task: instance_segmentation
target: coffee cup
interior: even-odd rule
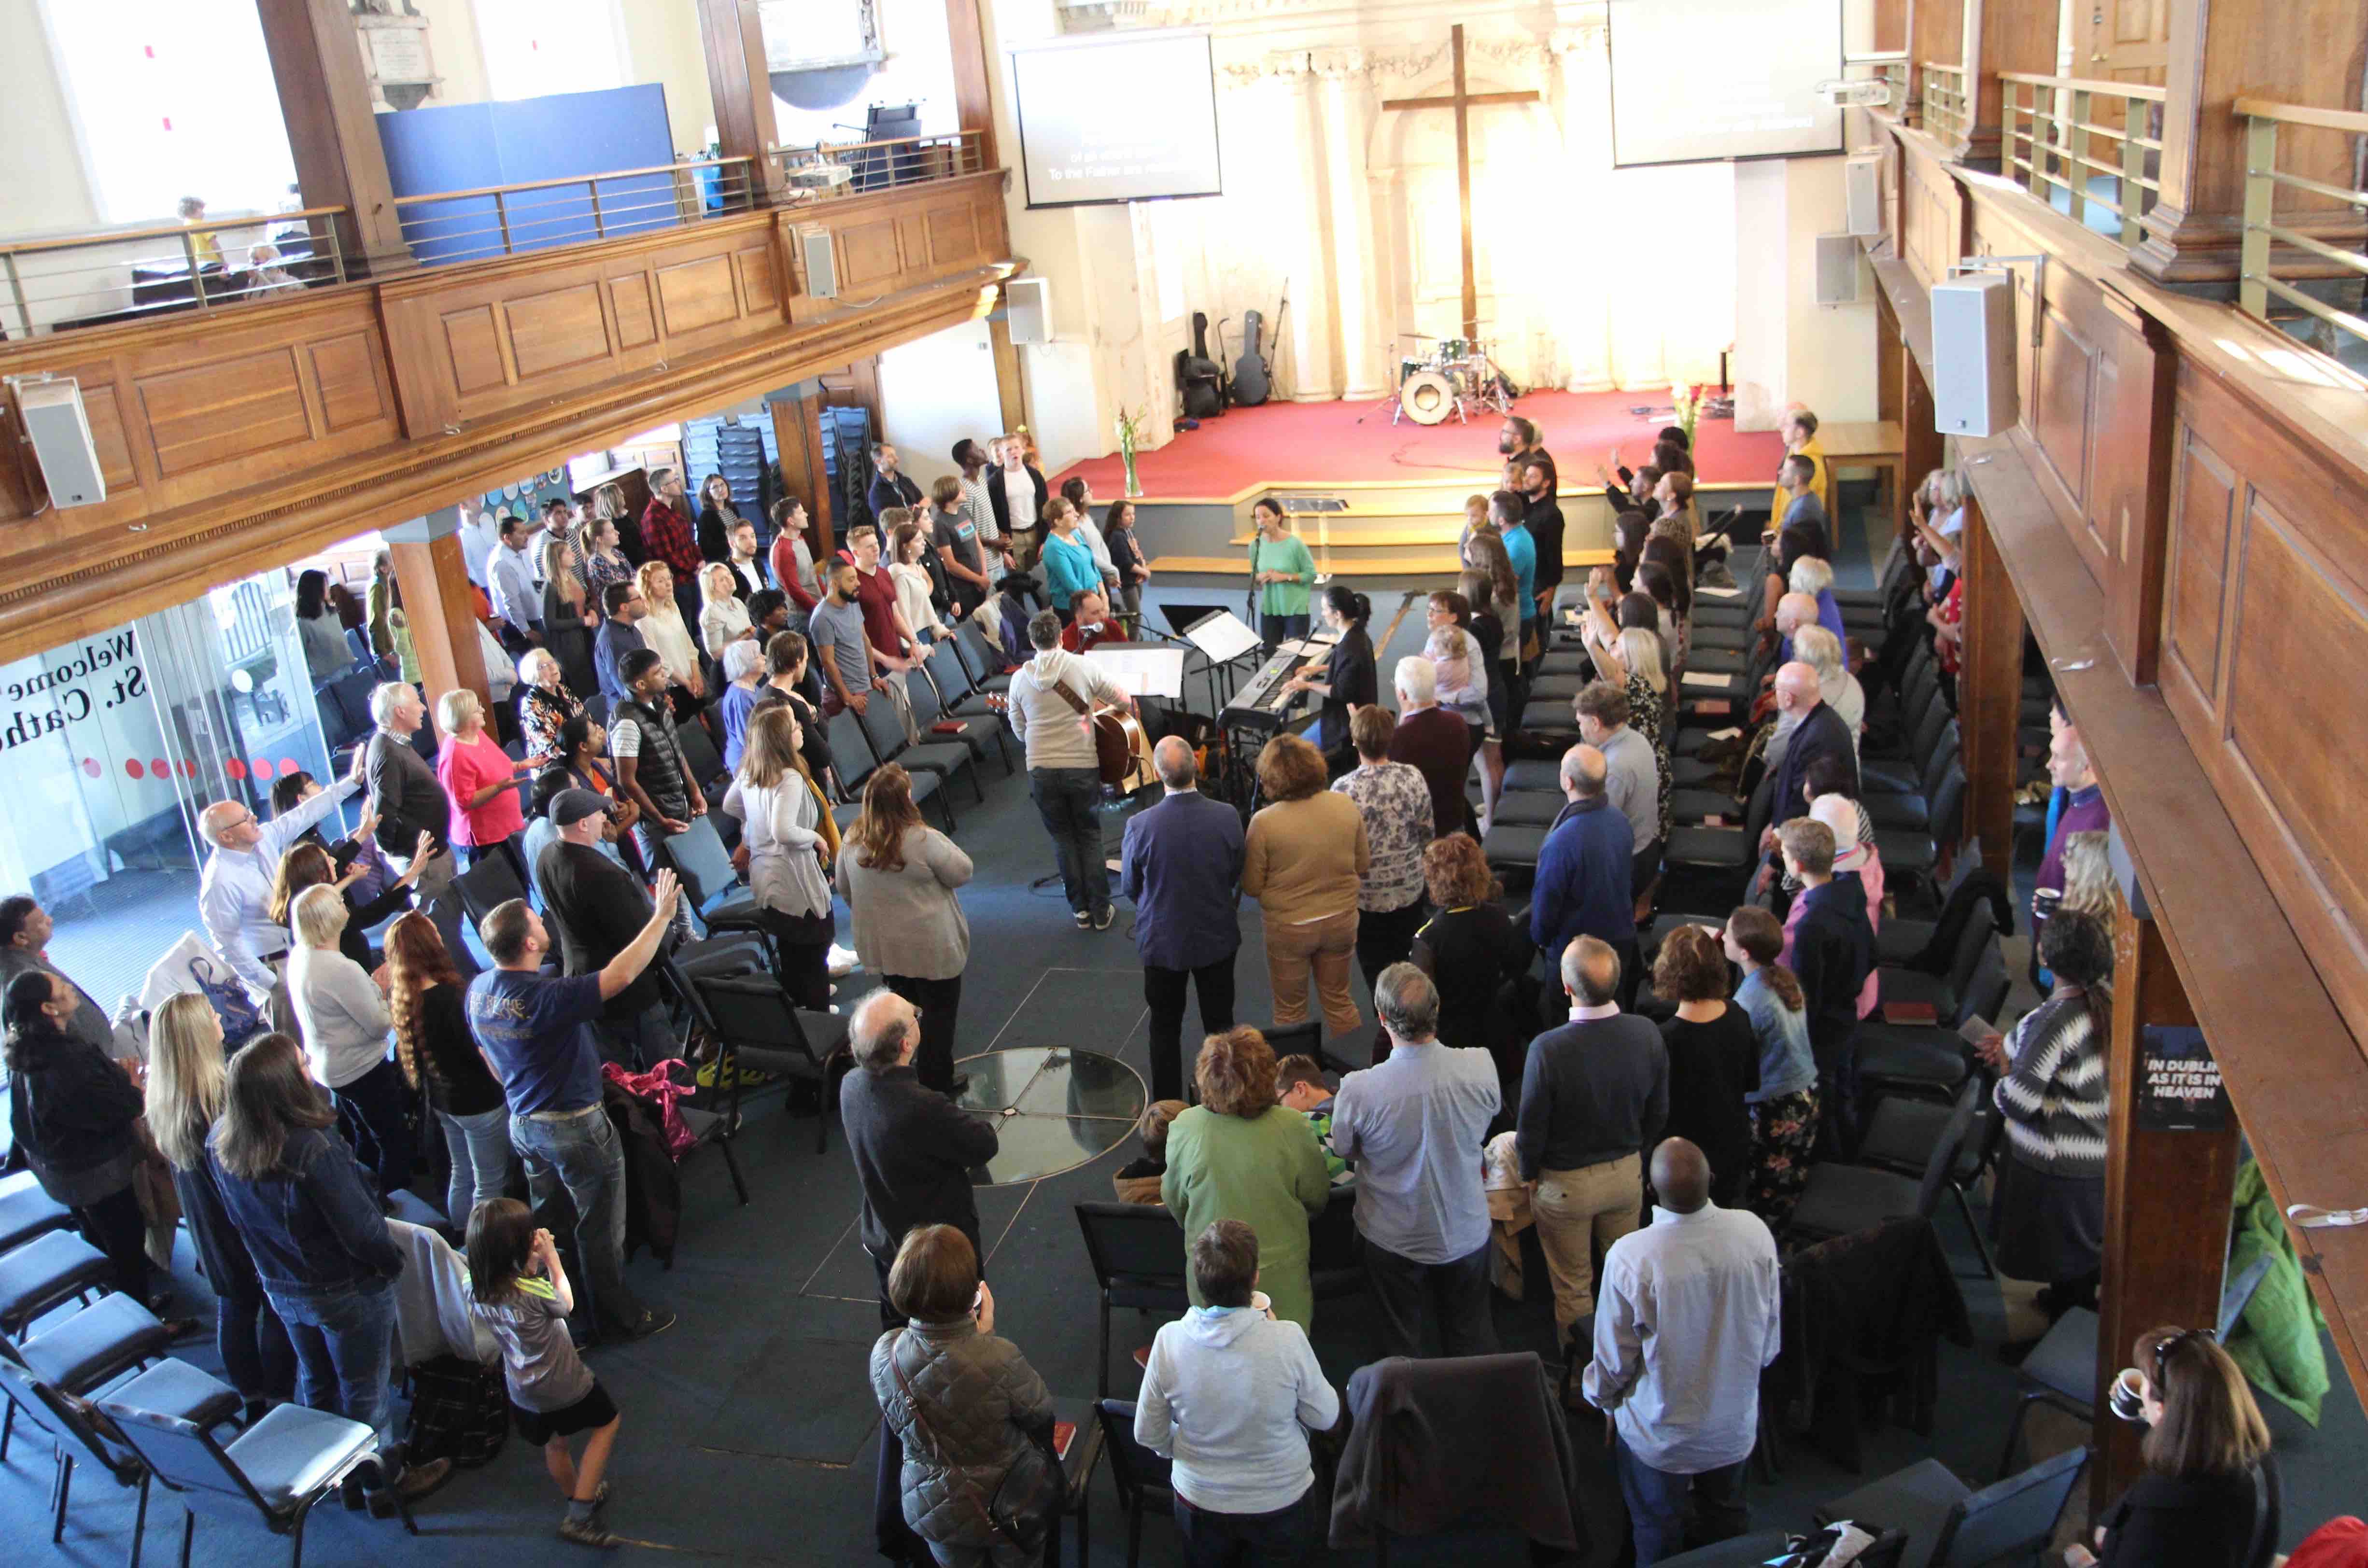
[[[1270,1319],[1273,1319],[1270,1298],[1264,1291],[1253,1290],[1249,1298],[1249,1305],[1255,1310]]]
[[[2120,1419],[2134,1424],[2143,1422],[2143,1400],[2146,1389],[2146,1378],[2138,1369],[2132,1367],[2122,1369],[2109,1390],[2108,1403],[2112,1414]]]

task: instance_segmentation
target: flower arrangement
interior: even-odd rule
[[[1670,389],[1674,411],[1674,422],[1684,431],[1690,449],[1695,436],[1695,427],[1702,399],[1701,387],[1692,384],[1676,383]]]
[[[1130,411],[1121,404],[1115,415],[1114,424],[1125,475],[1124,494],[1132,499],[1143,495],[1137,470],[1137,455],[1144,414]]]

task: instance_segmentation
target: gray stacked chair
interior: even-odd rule
[[[70,1504],[71,1485],[79,1462],[89,1461],[120,1487],[137,1490],[138,1503],[129,1554],[130,1568],[138,1568],[150,1493],[150,1471],[113,1425],[88,1402],[40,1379],[17,1363],[0,1357],[0,1385],[14,1409],[51,1439],[56,1451],[51,1540],[60,1544]],[[242,1406],[237,1392],[188,1364],[168,1358],[116,1389],[112,1397],[130,1399],[146,1408],[166,1412],[200,1426],[214,1426],[233,1417]]]
[[[1900,1568],[1964,1568],[2032,1556],[2048,1545],[2065,1506],[2089,1458],[2089,1449],[2076,1449],[2055,1456],[1979,1492],[1968,1487],[1937,1460],[1927,1460],[1818,1506],[1816,1518],[1822,1524],[1846,1518],[1870,1528],[1879,1526],[1904,1530],[1910,1539]]]
[[[1950,1190],[1950,1176],[1974,1127],[1983,1085],[1976,1080],[1965,1083],[1918,1178],[1868,1165],[1823,1161],[1812,1165],[1787,1229],[1788,1239],[1805,1244],[1874,1229],[1887,1221],[1912,1215],[1931,1221],[1943,1192]]]

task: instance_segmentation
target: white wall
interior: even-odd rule
[[[672,144],[677,153],[700,154],[711,142],[715,117],[707,74],[703,43],[694,0],[620,0],[631,77],[634,83],[658,83],[665,88]]]
[[[63,87],[37,0],[0,0],[0,59],[10,62],[7,91],[0,94],[0,232],[13,235],[90,228],[99,212],[76,148]]]
[[[955,444],[964,437],[983,440],[1000,432],[1000,409],[989,330],[984,320],[967,323],[883,351],[879,358],[880,392],[887,438],[899,449],[900,471],[915,479],[926,494],[935,478],[958,472],[950,456]]]
[[[413,7],[428,20],[427,43],[432,67],[441,83],[426,102],[427,106],[463,104],[485,101],[490,96],[482,40],[472,0],[412,0]]]

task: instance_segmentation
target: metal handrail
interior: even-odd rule
[[[2247,173],[2240,256],[2239,304],[2248,313],[2268,322],[2271,296],[2358,338],[2368,339],[2368,319],[2328,304],[2272,275],[2272,244],[2287,246],[2366,276],[2368,258],[2276,222],[2275,195],[2282,186],[2347,204],[2357,212],[2368,212],[2368,189],[2337,186],[2280,170],[2277,166],[2280,127],[2284,126],[2356,135],[2368,134],[2368,114],[2281,104],[2239,97],[2232,109],[2248,125]]]
[[[342,233],[350,210],[342,206],[324,206],[200,222],[157,225],[0,243],[0,273],[17,335],[29,336],[51,329],[61,321],[140,309],[138,269],[178,265],[188,288],[188,302],[200,311],[296,289],[347,281],[352,271]],[[268,278],[253,263],[256,251],[269,246],[276,260],[285,256],[276,238],[293,226],[305,232],[304,256],[285,258],[315,272],[315,277]],[[118,254],[75,265],[70,254],[106,251],[165,239],[178,240],[177,248],[128,256]],[[227,258],[236,253],[250,262],[245,272],[231,271]],[[257,236],[245,244],[223,238],[250,233]],[[319,276],[312,263],[328,262],[328,276]]]
[[[771,153],[794,199],[825,200],[890,187],[933,182],[978,173],[985,169],[984,131],[969,130],[937,134],[772,149]]]
[[[677,163],[397,198],[398,225],[421,263],[437,265],[512,255],[523,250],[605,239],[616,233],[664,228],[753,208],[756,159],[746,155]],[[645,182],[603,198],[603,184],[625,181]],[[700,179],[700,171],[712,171],[712,181]]]
[[[1962,65],[1924,61],[1917,65],[1921,85],[1920,100],[1921,129],[1939,139],[1950,142],[1964,132],[1968,122],[1968,103],[1964,69]]]
[[[2021,73],[2002,73],[2002,164],[2011,178],[2020,170],[2021,182],[2033,197],[2053,206],[2055,190],[2064,192],[2072,221],[2087,225],[2091,206],[2107,206],[2090,192],[2089,174],[2101,175],[2116,182],[2110,209],[2118,211],[2118,235],[2125,247],[2135,247],[2145,237],[2141,220],[2160,197],[2159,175],[2149,175],[2162,149],[2157,106],[2167,103],[2167,89],[2148,85]],[[2109,161],[2096,156],[2100,142],[2118,146],[2118,155]],[[2121,104],[2118,125],[2109,107],[2116,99]]]

